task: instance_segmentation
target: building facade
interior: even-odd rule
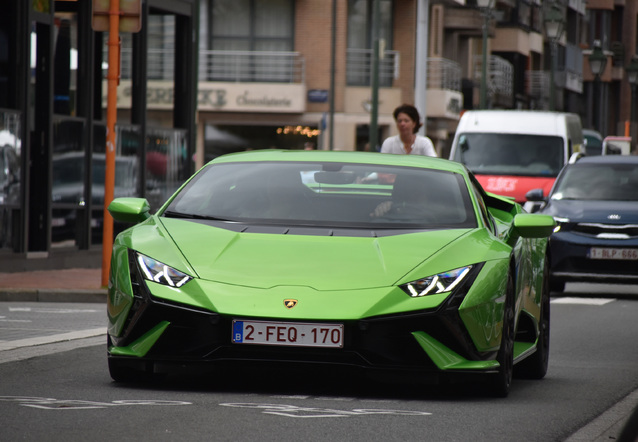
[[[440,156],[445,157],[462,111],[477,108],[549,109],[579,113],[584,126],[608,135],[623,135],[626,127],[636,131],[631,113],[634,88],[628,82],[625,68],[636,51],[637,0],[491,0],[486,8],[474,0],[141,0],[141,31],[136,33],[122,32],[117,97],[115,196],[143,196],[156,208],[195,170],[217,155],[252,149],[278,149],[375,150],[384,138],[396,133],[392,112],[400,103],[414,103],[424,118],[423,130],[433,141]],[[100,246],[108,89],[108,32],[93,30],[90,0],[38,0],[11,3],[0,19],[0,134],[3,145],[0,160],[0,252],[13,256],[46,257],[59,250],[86,251]],[[595,40],[600,40],[609,62],[599,78],[592,75],[587,58]],[[557,9],[563,31],[552,39],[546,25],[552,11]],[[377,129],[377,146],[370,146],[371,132]]]
[[[118,69],[108,69],[109,51],[118,45],[108,45],[108,32],[93,30],[93,2],[86,0],[31,0],[7,2],[0,17],[0,252],[3,270],[20,270],[19,265],[47,266],[61,256],[58,252],[67,250],[78,259],[79,266],[87,263],[81,256],[101,244],[104,213],[104,185],[107,132],[106,83],[111,77],[117,80]],[[115,195],[142,196],[159,200],[168,194],[194,170],[196,96],[197,36],[199,3],[192,0],[148,0],[141,2],[137,17],[142,24],[140,32],[128,34],[129,50],[120,55],[121,65],[130,67],[128,106],[119,113],[115,127],[117,134]],[[171,77],[175,97],[158,117],[147,108],[148,43],[160,37],[165,45],[173,48],[173,60],[163,60],[174,66]]]

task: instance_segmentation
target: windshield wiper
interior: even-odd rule
[[[210,216],[194,214],[191,214],[173,211],[166,211],[161,215],[172,218],[191,219],[203,220],[224,221],[232,221],[232,220]]]

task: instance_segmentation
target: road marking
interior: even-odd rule
[[[20,307],[9,307],[9,312],[24,312],[47,313],[60,313],[64,314],[75,313],[97,313],[103,311],[96,309],[81,309],[59,308],[42,308]]]
[[[0,341],[0,351],[12,350],[18,348],[34,346],[79,339],[97,336],[106,334],[106,327],[102,327],[98,328],[70,332],[47,336],[43,336],[31,338],[9,341]]]
[[[558,304],[569,304],[592,305],[601,306],[613,302],[617,299],[601,298],[591,298],[569,297],[560,297],[560,298],[551,299],[551,303]]]
[[[433,413],[418,411],[387,409],[363,409],[341,410],[328,408],[306,407],[299,407],[294,405],[282,404],[254,403],[222,403],[218,405],[229,407],[238,408],[246,408],[259,409],[264,414],[278,415],[280,416],[298,418],[314,418],[337,417],[352,417],[368,415],[392,415],[415,416],[429,416]]]
[[[0,396],[0,401],[11,402],[17,402],[20,406],[24,406],[34,408],[50,410],[70,410],[87,409],[106,408],[116,406],[165,406],[188,405],[192,405],[192,402],[160,400],[120,400],[109,402],[101,402],[82,400],[62,400],[51,398],[13,396]]]

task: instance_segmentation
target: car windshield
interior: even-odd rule
[[[638,166],[630,164],[581,164],[577,163],[566,168],[551,195],[551,199],[560,200],[568,199],[585,200],[630,201],[638,201]]]
[[[564,164],[563,142],[560,137],[552,136],[492,133],[465,133],[460,135],[458,147],[456,151],[454,160],[463,163],[476,174],[552,177],[556,177]]]
[[[474,211],[463,176],[450,172],[419,168],[337,163],[299,162],[240,162],[209,165],[185,186],[165,210],[163,216],[299,226],[359,228],[467,228],[476,226]]]

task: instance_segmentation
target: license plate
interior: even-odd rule
[[[638,249],[616,248],[590,248],[589,259],[615,260],[638,260]]]
[[[256,321],[249,321],[233,320],[232,341],[239,344],[255,344],[289,346],[343,348],[343,324],[302,323]]]

